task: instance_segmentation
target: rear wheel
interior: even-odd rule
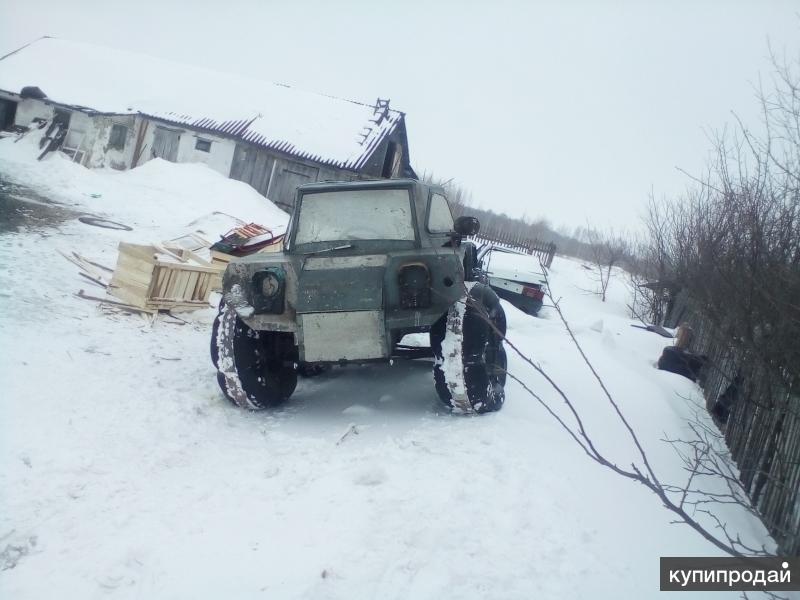
[[[434,379],[437,392],[443,403],[447,406],[464,413],[484,413],[498,410],[503,406],[507,361],[502,341],[507,329],[505,315],[496,293],[484,284],[474,284],[464,299],[455,304],[442,319],[431,328],[431,346],[435,355]]]
[[[291,396],[297,384],[297,374],[295,369],[296,351],[291,334],[276,332],[257,331],[250,328],[240,319],[232,308],[222,305],[212,328],[211,357],[218,371],[217,380],[224,395],[237,406],[251,410],[259,410],[279,405]]]

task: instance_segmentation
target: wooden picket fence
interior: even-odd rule
[[[800,554],[800,382],[789,380],[785,370],[766,365],[756,356],[750,355],[732,340],[725,339],[707,319],[684,299],[680,299],[666,323],[668,327],[687,322],[695,332],[691,348],[694,352],[707,355],[709,360],[700,380],[709,411],[727,389],[733,400],[727,421],[721,428],[732,457],[740,471],[740,479],[754,507],[762,517],[763,522],[776,541],[783,555],[796,556]]]
[[[482,242],[494,243],[500,245],[532,255],[537,256],[545,267],[549,268],[552,264],[556,251],[556,244],[552,242],[543,242],[539,240],[528,238],[522,235],[514,235],[497,228],[487,228],[480,231],[473,239]]]

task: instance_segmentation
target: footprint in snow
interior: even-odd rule
[[[388,477],[386,471],[381,467],[376,466],[366,469],[357,475],[354,480],[354,483],[358,485],[371,486],[379,485],[385,482]]]

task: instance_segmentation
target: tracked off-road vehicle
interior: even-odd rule
[[[310,374],[332,364],[361,363],[428,356],[434,358],[433,375],[436,391],[445,405],[462,412],[481,413],[500,409],[504,400],[506,357],[502,342],[506,328],[505,315],[495,292],[484,281],[474,245],[464,239],[478,232],[479,222],[471,216],[454,220],[443,188],[414,180],[400,179],[362,182],[324,182],[299,187],[281,254],[256,254],[233,260],[223,275],[223,298],[212,330],[211,353],[223,394],[238,406],[253,410],[274,407],[289,398],[295,389],[298,375]],[[403,336],[414,333],[429,333],[430,348],[402,345]]]

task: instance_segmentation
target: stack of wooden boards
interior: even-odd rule
[[[191,309],[207,307],[214,277],[219,275],[219,270],[193,251],[175,246],[168,248],[162,245],[143,245],[120,242],[117,263],[107,290],[114,296],[133,306],[152,311],[182,309]]]
[[[160,311],[180,311],[208,307],[210,293],[221,289],[223,271],[234,257],[260,252],[275,252],[283,249],[283,234],[275,236],[270,230],[254,224],[246,224],[230,231],[213,245],[196,232],[156,244],[119,243],[117,262],[114,269],[89,260],[76,253],[61,255],[81,269],[80,275],[104,288],[121,302],[87,295],[82,289],[78,295],[83,298],[100,302],[115,308],[154,315]]]

